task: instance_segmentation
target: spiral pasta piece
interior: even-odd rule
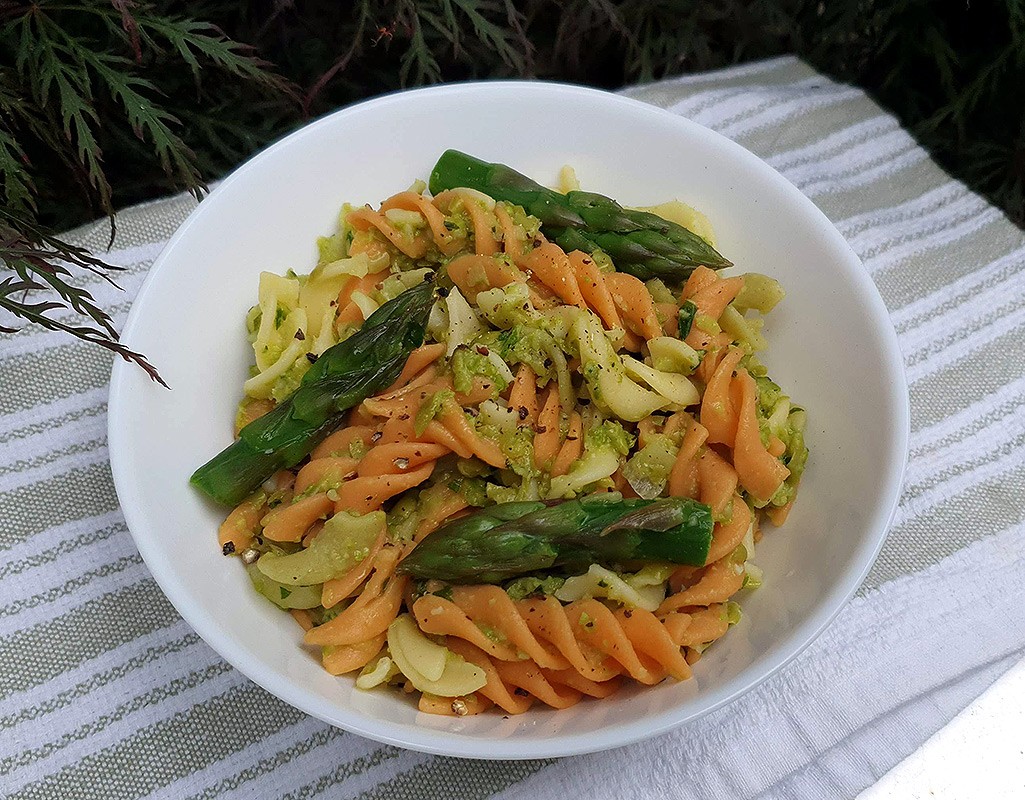
[[[775,506],[767,508],[765,513],[774,526],[779,527],[785,523],[792,509],[794,502],[794,497],[782,506]]]
[[[413,441],[416,437],[414,415],[408,412],[402,412],[387,418],[380,431],[381,436],[377,443],[382,444]],[[418,409],[420,406],[413,406],[410,410]]]
[[[563,302],[586,310],[587,306],[575,277],[567,254],[556,244],[545,241],[530,251],[525,258],[525,267],[540,283],[553,291]]]
[[[585,678],[598,682],[608,680],[620,673],[619,669],[609,664],[604,654],[588,645],[577,637],[564,606],[552,596],[541,599],[520,601],[516,610],[523,616],[528,626],[535,635],[544,637],[569,663],[572,668]]]
[[[526,235],[522,228],[516,225],[512,217],[506,209],[504,204],[498,203],[495,208],[495,214],[501,234],[503,252],[516,266],[521,266],[526,252]]]
[[[634,276],[616,272],[605,275],[605,280],[620,315],[630,331],[646,340],[662,336],[663,332],[652,297],[644,283]]]
[[[359,460],[351,457],[337,456],[330,456],[310,460],[297,474],[295,484],[295,494],[302,494],[312,487],[318,485],[339,485],[346,479],[355,474]]]
[[[451,600],[427,594],[414,603],[413,612],[422,631],[467,642],[489,657],[501,676],[507,677],[506,663],[531,664],[539,669],[563,673],[570,669],[585,680],[598,685],[622,674],[649,685],[661,680],[668,674],[682,680],[690,675],[689,667],[669,631],[655,615],[641,609],[612,611],[600,601],[585,599],[563,606],[554,598],[513,601],[498,587],[453,587]],[[503,699],[492,697],[501,706]]]
[[[461,201],[463,210],[469,215],[472,227],[474,242],[474,250],[477,255],[489,256],[498,252],[499,245],[495,232],[498,222],[494,209],[495,205],[494,201],[471,190],[459,188],[445,191],[435,197],[433,202],[439,207],[450,208],[455,201]]]
[[[322,656],[322,662],[326,671],[333,675],[342,675],[360,669],[376,656],[384,645],[386,640],[386,635],[382,633],[366,640],[350,644],[327,646]]]
[[[374,396],[363,401],[361,408],[371,416],[391,418],[403,415],[407,418],[415,415],[424,401],[436,392],[452,388],[451,377],[435,378],[431,370],[434,368],[428,368],[425,372],[404,386],[391,392]]]
[[[664,335],[675,338],[678,338],[679,326],[679,306],[674,302],[660,302],[654,304],[659,318]]]
[[[398,615],[408,582],[407,578],[394,575],[400,556],[399,548],[386,544],[374,558],[374,565],[372,574],[355,600],[334,618],[306,632],[304,639],[307,644],[326,646],[354,645],[372,640],[383,634]]]
[[[574,251],[568,254],[568,259],[574,275],[579,292],[585,302],[602,320],[608,330],[620,328],[622,324],[614,299],[603,275],[594,261],[590,256],[580,251]]]
[[[357,294],[367,296],[377,287],[381,279],[381,275],[370,273],[362,277],[352,277],[344,284],[338,295],[337,306],[340,310],[335,322],[336,326],[339,330],[346,325],[357,325],[362,323],[365,318],[362,307],[353,300],[353,296]]]
[[[532,279],[548,289],[565,304],[596,312],[607,330],[618,329],[625,323],[624,343],[627,348],[638,352],[643,341],[662,336],[663,331],[653,299],[645,284],[635,277],[619,272],[602,273],[589,255],[576,251],[567,254],[553,242],[543,241],[524,256],[523,266],[531,273]]]
[[[708,438],[708,431],[704,426],[692,420],[683,438],[668,479],[667,489],[670,496],[697,498],[699,491],[699,485],[700,475],[697,462],[697,457],[700,449]]]
[[[503,468],[507,465],[506,457],[496,443],[479,435],[467,419],[462,407],[457,404],[454,399],[450,398],[444,402],[439,419],[442,425],[452,433],[472,454],[491,466]]]
[[[732,507],[729,519],[714,526],[712,540],[707,558],[706,564],[711,564],[727,557],[741,544],[753,520],[750,508],[739,495],[734,495],[731,499]]]
[[[569,668],[561,670],[553,670],[543,669],[542,674],[548,682],[554,685],[561,685],[577,691],[584,696],[599,699],[603,699],[612,695],[621,687],[623,682],[620,677],[616,676],[600,682],[591,680],[582,676],[574,669]]]
[[[296,500],[290,504],[283,504],[272,510],[262,519],[263,536],[273,541],[284,542],[298,542],[316,521],[325,517],[334,510],[335,504],[326,493],[320,493]]]
[[[583,435],[582,420],[580,414],[574,411],[570,416],[567,434],[552,466],[551,473],[553,477],[566,474],[574,462],[581,457],[583,449]]]
[[[482,401],[492,398],[494,391],[494,386],[492,382],[486,378],[481,376],[474,376],[470,389],[466,392],[456,392],[454,398],[456,405],[463,407],[479,406]]]
[[[571,687],[549,680],[555,673],[547,672],[530,660],[516,661],[493,661],[494,667],[500,678],[506,686],[514,686],[514,692],[523,691],[555,709],[564,709],[576,704],[582,699],[582,693]]]
[[[468,301],[475,304],[478,293],[494,288],[502,288],[512,283],[525,281],[526,275],[515,267],[491,257],[474,254],[465,254],[454,259],[447,265],[447,272],[449,277]]]
[[[305,486],[327,477],[340,479],[333,490],[304,499],[301,511],[294,509],[295,504],[287,510],[272,512],[274,526],[268,537],[295,536],[301,523],[314,520],[324,513],[328,500],[335,512],[366,513],[377,509],[390,498],[422,483],[432,474],[437,459],[451,451],[444,443],[428,443],[413,441],[412,421],[408,413],[403,420],[397,412],[379,433],[365,437],[371,446],[361,460],[338,457],[313,458],[300,472],[298,480]],[[411,399],[399,397],[392,402],[406,402],[408,407]],[[298,539],[277,538],[281,541],[298,541]],[[389,424],[394,420],[396,424],[389,429]]]
[[[694,269],[685,283],[681,295],[681,301],[692,300],[702,290],[717,283],[719,278],[715,271],[703,265]]]
[[[434,461],[450,451],[444,445],[412,442],[392,442],[373,447],[358,464],[357,473],[360,477],[369,477],[392,474],[401,474]]]
[[[383,531],[365,558],[349,570],[345,575],[326,581],[322,587],[321,605],[326,609],[332,608],[339,602],[353,595],[359,588],[374,569],[378,556],[385,542],[385,535]]]
[[[697,312],[712,319],[717,319],[721,316],[727,305],[734,300],[744,286],[744,280],[741,276],[723,279],[717,276],[717,280],[704,286],[692,295],[690,299],[697,307]]]
[[[463,640],[449,639],[448,647],[468,661],[482,668],[487,678],[487,684],[476,693],[483,696],[509,714],[519,714],[529,710],[535,698],[554,708],[566,708],[579,702],[583,697],[602,698],[608,697],[620,688],[621,682],[617,675],[602,682],[588,680],[572,669],[553,670],[539,667],[529,661],[508,662],[495,659],[473,645]]]
[[[420,259],[425,255],[429,246],[429,240],[422,235],[412,235],[392,223],[382,212],[374,210],[369,206],[349,212],[345,220],[357,231],[367,231],[373,228],[377,230],[394,246],[403,254],[412,259]]]
[[[389,499],[426,481],[432,473],[435,465],[433,461],[411,471],[356,478],[345,483],[336,491],[337,497],[333,504],[335,512],[346,511],[352,513],[364,514],[379,509]]]
[[[672,414],[665,422],[663,429],[663,433],[672,437],[684,435],[688,429],[694,422],[693,416],[683,411],[679,411]]]
[[[726,559],[722,559],[705,568],[696,583],[668,597],[659,607],[657,613],[663,615],[690,606],[708,606],[712,604],[725,602],[740,589],[743,583],[743,569]]]
[[[422,195],[411,191],[406,191],[393,196],[382,203],[381,208],[383,212],[393,209],[398,209],[417,212],[423,217],[429,228],[434,243],[443,254],[450,255],[458,249],[461,243],[449,230],[446,225],[445,215],[435,204]],[[386,236],[392,237],[386,232]]]
[[[733,348],[722,359],[708,383],[702,397],[700,418],[702,424],[708,432],[708,443],[721,443],[733,447],[738,421],[738,410],[731,390],[733,374],[744,354],[739,348]]]
[[[516,691],[517,687],[510,687],[502,679],[492,659],[481,649],[466,641],[456,638],[451,638],[445,643],[449,649],[469,662],[483,669],[487,683],[475,693],[483,696],[509,714],[520,714],[526,712],[532,704],[534,698],[525,690]]]
[[[537,419],[539,410],[538,405],[536,375],[529,365],[521,364],[514,379],[508,399],[509,405],[517,414],[521,423],[533,424]]]
[[[734,501],[734,496],[738,483],[738,476],[734,467],[713,449],[707,447],[697,459],[697,477],[699,489],[698,500],[711,507],[714,518],[723,517],[730,503]]]
[[[444,355],[446,348],[442,342],[433,344],[425,344],[411,352],[398,378],[383,394],[387,394],[409,384],[411,380],[436,362]]]
[[[419,438],[421,441],[443,445],[462,458],[469,458],[473,457],[473,451],[450,431],[438,422],[432,420],[427,426]]]
[[[689,647],[708,644],[723,636],[729,628],[729,624],[725,618],[723,604],[713,604],[702,610],[690,613],[690,622],[681,637],[681,645]]]
[[[470,587],[453,587],[452,600],[432,595],[424,595],[413,604],[413,612],[421,629],[427,633],[453,635],[468,641],[491,655],[502,660],[516,660],[520,651],[542,666],[562,669],[569,663],[555,651],[538,640],[518,612],[514,603],[501,587],[482,585]],[[480,626],[485,626],[497,633],[490,638]]]
[[[671,676],[677,680],[685,680],[691,676],[691,671],[680,650],[680,645],[673,639],[664,623],[652,614],[620,609],[615,613],[616,619],[622,627],[625,638],[632,644],[639,656],[643,656],[655,662]]]
[[[414,260],[425,258],[432,246],[445,257],[457,254],[472,240],[473,256],[488,258],[500,253],[506,254],[517,264],[523,257],[525,238],[506,210],[502,206],[471,190],[457,189],[444,192],[431,199],[412,191],[399,193],[384,201],[379,211],[367,206],[348,212],[346,222],[357,232],[365,236],[350,244],[350,254],[365,253],[373,260],[388,256],[387,249],[365,234],[374,232],[405,256]],[[457,207],[469,218],[470,230],[467,235],[450,225],[446,215],[457,212]],[[402,213],[421,220],[420,227],[408,225],[408,218],[397,219]],[[338,306],[344,310],[345,304],[340,302]]]
[[[762,442],[756,411],[757,388],[754,380],[746,370],[740,370],[734,380],[739,392],[739,412],[734,453],[734,462],[741,485],[755,497],[764,500],[770,499],[790,474],[790,470],[777,458],[771,455]]]
[[[479,693],[476,692],[468,696],[460,698],[443,697],[422,693],[418,701],[418,710],[425,713],[446,716],[470,716],[480,714],[494,706],[493,702]]]
[[[232,552],[242,552],[251,546],[260,530],[260,522],[266,514],[266,501],[263,493],[258,492],[238,505],[229,514],[219,528],[218,542],[223,551],[229,545]]]
[[[594,598],[573,602],[564,608],[577,640],[610,657],[619,664],[623,671],[635,680],[643,684],[652,685],[662,680],[666,673],[639,653],[628,633],[612,611],[605,605]],[[643,610],[637,609],[631,613],[639,615]]]
[[[539,413],[538,424],[535,429],[534,446],[534,457],[535,463],[539,469],[546,469],[555,458],[558,452],[560,439],[560,405],[558,392],[551,388],[547,391],[543,405]]]

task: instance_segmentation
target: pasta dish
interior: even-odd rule
[[[429,178],[373,207],[343,207],[335,234],[319,240],[319,261],[309,274],[263,272],[246,324],[255,357],[235,421],[235,442],[192,475],[194,486],[231,510],[218,532],[222,552],[240,560],[257,592],[293,616],[328,673],[354,675],[359,689],[404,691],[422,712],[460,716],[488,711],[521,714],[537,702],[559,710],[587,698],[606,698],[627,682],[649,686],[669,678],[685,681],[704,650],[741,620],[737,594],[758,587],[764,578],[753,558],[765,528],[785,523],[806,462],[805,414],[769,376],[758,355],[767,348],[762,319],[785,296],[778,281],[755,272],[741,274],[718,252],[709,219],[678,200],[647,208],[625,208],[608,197],[580,190],[571,169],[562,170],[559,190],[549,189],[510,169],[451,150],[442,155]]]

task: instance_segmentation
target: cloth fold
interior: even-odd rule
[[[124,525],[110,479],[104,430],[110,355],[57,334],[28,328],[0,338],[0,686],[0,792],[5,797],[205,798],[260,797],[468,798],[658,797],[687,798],[852,797],[913,750],[1025,653],[1025,501],[1025,236],[990,205],[942,172],[904,130],[858,89],[833,83],[794,58],[786,57],[634,88],[625,93],[721,131],[767,160],[820,205],[860,255],[890,311],[905,356],[912,401],[911,458],[901,505],[883,552],[858,596],[817,642],[782,672],[733,704],[666,736],[608,753],[549,761],[486,763],[434,757],[392,748],[331,728],[274,699],[228,666],[185,625],[151,580]],[[120,292],[92,276],[84,282],[120,324],[153,259],[196,202],[183,195],[124,210],[109,260],[125,265]],[[109,230],[103,221],[71,232],[72,241],[103,251]]]

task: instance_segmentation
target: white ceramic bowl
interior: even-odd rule
[[[451,85],[387,96],[342,110],[301,129],[258,155],[227,178],[180,227],[153,266],[123,331],[126,343],[158,365],[172,390],[152,384],[141,370],[118,361],[112,370],[108,444],[116,486],[127,521],[149,569],[179,612],[218,653],[271,693],[318,718],[370,738],[423,751],[464,757],[525,758],[569,755],[611,748],[667,731],[727,703],[763,680],[796,656],[834,617],[862,581],[881,545],[899,494],[908,441],[908,401],[901,356],[886,310],[863,266],[825,216],[799,191],[757,157],[711,130],[639,102],[574,86],[519,82]],[[418,177],[426,179],[436,158],[449,146],[510,165],[543,182],[553,182],[562,164],[574,164],[585,188],[610,195],[627,205],[646,205],[678,197],[708,214],[716,230],[721,250],[743,270],[767,272],[782,281],[789,294],[767,322],[770,374],[808,410],[811,459],[799,501],[785,528],[767,534],[756,556],[765,573],[765,585],[742,600],[744,620],[702,658],[692,680],[633,691],[555,712],[538,706],[520,717],[449,718],[424,715],[398,693],[356,691],[351,679],[330,677],[301,642],[299,626],[253,591],[239,563],[220,555],[215,533],[225,511],[207,502],[186,483],[193,470],[230,442],[234,410],[252,355],[245,338],[243,316],[255,301],[259,271],[312,268],[317,236],[331,232],[343,201],[377,203]]]

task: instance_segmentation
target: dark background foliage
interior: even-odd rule
[[[567,0],[391,0],[350,2],[303,0],[0,0],[0,307],[42,323],[19,307],[11,286],[46,285],[74,308],[46,252],[75,256],[44,237],[118,207],[187,187],[197,191],[260,147],[313,117],[355,100],[407,86],[472,78],[525,76],[579,82],[609,88],[793,51],[833,78],[863,86],[927,147],[946,169],[1003,208],[1016,223],[1025,223],[1025,0]],[[100,329],[106,329],[101,310],[84,309]]]
[[[172,127],[195,154],[199,174],[210,180],[261,146],[312,117],[359,99],[406,86],[471,78],[526,76],[572,81],[610,88],[685,72],[699,71],[793,51],[830,76],[865,87],[927,146],[948,170],[991,198],[1021,224],[1025,216],[1025,3],[916,0],[871,1],[743,0],[593,0],[506,2],[499,0],[442,0],[353,3],[293,0],[194,0],[154,4],[160,13],[215,25],[233,39],[247,44],[295,85],[295,97],[255,81],[214,79],[198,84],[173,51],[152,54],[131,67],[161,90],[157,102],[182,123]],[[185,175],[166,172],[148,145],[119,127],[106,128],[101,146],[118,206],[189,185]],[[60,228],[91,218],[103,210],[83,192],[69,192],[63,163],[36,159],[42,222]],[[53,13],[54,19],[76,37],[97,39],[95,28],[69,14]],[[130,41],[116,54],[131,59]]]

